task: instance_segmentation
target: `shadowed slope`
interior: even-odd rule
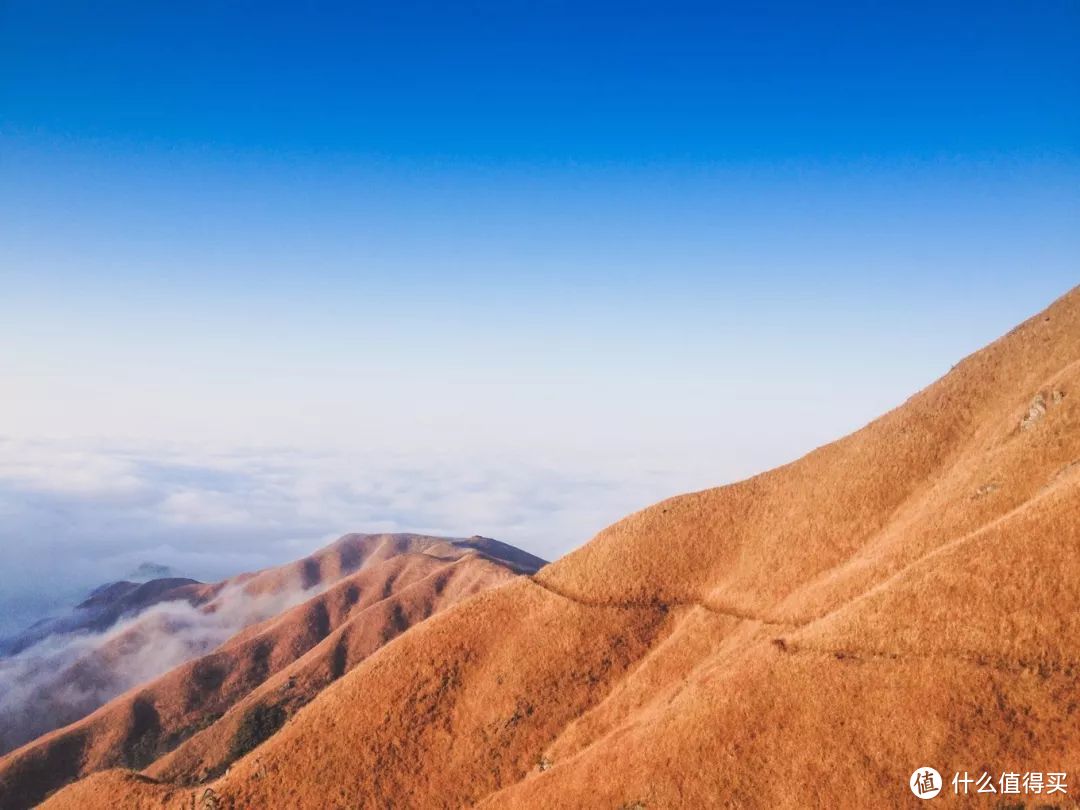
[[[1071,771],[1080,759],[1080,588],[1080,291],[1073,291],[1041,314],[955,367],[947,376],[866,428],[793,463],[739,484],[671,499],[622,520],[538,575],[489,591],[403,634],[332,685],[259,749],[198,793],[109,771],[58,793],[49,807],[92,807],[106,791],[133,806],[180,806],[205,797],[212,807],[558,807],[562,808],[857,807],[912,805],[906,779],[917,766],[932,765],[948,777],[955,771]]]
[[[183,579],[161,579],[140,583],[122,581],[103,586],[67,615],[40,623],[3,643],[12,657],[0,658],[0,756],[56,728],[76,722],[116,696],[163,673],[180,663],[203,655],[249,625],[266,620],[361,567],[392,559],[396,555],[421,551],[451,560],[472,549],[524,571],[535,571],[544,561],[489,538],[445,539],[405,534],[360,535],[350,534],[306,558],[283,566],[243,575],[211,585]]]
[[[230,581],[205,608],[208,612],[232,610],[236,600],[285,608],[271,618],[247,627],[213,651],[178,667],[154,681],[126,693],[79,722],[48,735],[0,759],[0,807],[26,807],[73,778],[118,764],[141,769],[172,751],[154,770],[189,783],[220,774],[232,761],[258,745],[313,696],[385,642],[434,613],[474,593],[518,576],[517,563],[536,571],[529,555],[514,555],[515,565],[486,556],[475,548],[496,542],[478,538],[462,541],[407,535],[347,535],[327,548],[297,563]],[[487,549],[510,556],[516,549]]]
[[[365,599],[366,587],[359,574],[337,585],[331,599],[354,605],[344,620],[333,623],[334,629],[307,653],[279,671],[229,708],[222,718],[149,766],[147,774],[186,783],[197,783],[219,774],[235,759],[263,741],[251,730],[262,719],[272,719],[275,725],[283,722],[322,690],[384,644],[435,613],[489,587],[506,582],[514,576],[506,567],[470,552],[455,562],[430,561],[402,572],[393,582],[383,580],[380,596],[392,587],[392,595]]]

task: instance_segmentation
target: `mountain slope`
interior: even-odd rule
[[[907,778],[916,767],[931,766],[942,772],[1069,771],[1080,758],[1080,587],[1080,291],[1075,290],[995,343],[961,362],[944,378],[862,430],[784,467],[731,486],[677,497],[630,516],[538,574],[492,589],[415,627],[357,665],[221,778],[193,789],[117,771],[100,773],[57,794],[47,807],[100,807],[103,795],[126,806],[288,807],[515,807],[606,808],[910,806]]]
[[[66,615],[39,622],[7,641],[6,654],[0,654],[0,756],[48,731],[78,720],[140,680],[148,668],[151,675],[160,657],[153,663],[139,660],[142,652],[137,629],[148,624],[146,620],[181,605],[191,610],[213,598],[215,588],[189,579],[169,578],[141,583],[118,581],[99,588]]]
[[[195,600],[200,596],[202,583],[188,578],[159,578],[140,583],[125,580],[109,583],[94,590],[89,597],[68,614],[39,621],[26,630],[0,642],[0,657],[15,655],[54,635],[87,632],[100,632],[112,626],[124,617],[161,602],[184,599]]]
[[[214,650],[120,696],[81,721],[43,737],[0,760],[0,807],[26,807],[75,777],[116,765],[141,768],[152,764],[156,771],[187,783],[217,775],[270,734],[316,694],[388,640],[431,615],[479,591],[536,569],[543,561],[487,538],[449,540],[411,535],[349,535],[304,560],[219,584],[215,598],[202,608],[212,614],[241,612],[256,616],[269,609],[272,617],[246,626]],[[122,646],[150,629],[145,618],[111,643]],[[173,627],[153,628],[168,644]]]

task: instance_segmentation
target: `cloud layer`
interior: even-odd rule
[[[0,638],[51,612],[66,612],[94,586],[126,577],[142,563],[166,564],[175,575],[210,581],[300,558],[346,532],[406,531],[454,536],[490,535],[549,559],[556,558],[626,512],[679,490],[706,483],[705,477],[639,459],[618,458],[605,467],[555,459],[530,465],[493,457],[471,459],[431,452],[409,454],[300,452],[286,449],[232,450],[0,439]],[[247,624],[272,615],[309,595],[298,587],[272,598],[256,599],[228,588],[217,599],[218,609],[209,614],[184,602],[161,603],[100,633],[77,633],[51,637],[0,663],[0,749],[13,747],[57,726],[72,722],[120,693],[216,647]]]
[[[299,584],[273,594],[250,595],[239,586],[226,587],[213,601],[210,611],[181,600],[156,604],[100,633],[88,632],[52,636],[10,658],[0,658],[0,755],[44,733],[77,720],[118,695],[216,647],[243,628],[273,616],[314,595],[322,588],[302,589]]]
[[[553,458],[528,465],[498,457],[470,458],[438,453],[378,454],[303,452],[288,449],[230,450],[0,439],[0,634],[9,634],[52,609],[69,606],[98,584],[122,578],[144,561],[167,565],[178,575],[209,581],[299,558],[346,532],[409,531],[460,536],[484,533],[549,559],[558,557],[626,513],[670,494],[718,482],[719,472],[683,469],[652,460],[617,458],[601,464]]]

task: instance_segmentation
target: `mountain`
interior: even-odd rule
[[[38,621],[22,632],[0,641],[0,657],[10,657],[51,637],[70,634],[104,631],[124,617],[138,612],[160,602],[182,600],[197,601],[201,592],[199,581],[183,578],[164,578],[139,583],[125,580],[103,585],[92,591],[86,599],[67,614]]]
[[[259,723],[261,745],[205,779],[167,763],[140,773],[115,769],[94,774],[56,793],[44,807],[536,808],[887,807],[916,805],[907,783],[916,768],[935,767],[948,781],[953,773],[1068,772],[1080,758],[1080,371],[1080,290],[1074,290],[1039,315],[955,366],[946,376],[861,430],[789,464],[740,483],[672,498],[618,521],[578,550],[529,577],[513,578],[416,624],[325,687],[286,723]],[[1055,804],[1072,798],[1042,793],[1035,801]]]
[[[202,587],[194,599],[154,607],[114,629],[31,695],[38,710],[74,690],[81,693],[103,688],[103,684],[129,682],[132,687],[93,713],[0,758],[0,809],[28,807],[70,780],[117,765],[151,770],[188,784],[216,776],[278,728],[308,701],[378,648],[418,622],[482,590],[539,569],[543,560],[489,538],[448,539],[411,535],[366,535],[352,534],[298,562]],[[123,583],[97,590],[90,600],[112,602],[134,592]],[[146,664],[179,663],[179,667],[159,666],[151,680]]]
[[[189,611],[209,598],[215,589],[191,579],[171,578],[142,583],[120,581],[101,586],[67,614],[38,622],[0,646],[0,680],[5,686],[0,692],[0,755],[40,735],[81,718],[145,677],[148,661],[135,662],[148,656],[159,673],[167,667],[168,657],[148,648],[153,635],[137,634],[139,628],[148,626],[150,617],[160,616],[157,605],[175,614],[178,605]],[[119,639],[127,639],[121,649]]]

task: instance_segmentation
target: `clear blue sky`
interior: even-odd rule
[[[791,456],[871,418],[1075,284],[1080,253],[1080,6],[1076,2],[886,3],[193,3],[1,1],[0,13],[0,371],[6,377],[1,429],[8,434],[439,446],[641,447],[734,448],[743,472]]]

